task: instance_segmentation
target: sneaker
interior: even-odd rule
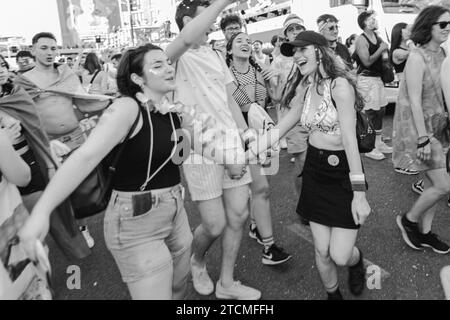
[[[293,257],[292,256],[284,251],[284,249],[279,247],[275,244],[274,243],[271,247],[266,250],[266,249],[263,250],[262,263],[265,265],[278,265],[283,263],[291,259]]]
[[[91,235],[90,234],[89,230],[88,230],[87,226],[80,226],[79,229],[85,239],[86,242],[89,248],[91,249],[95,246],[95,242]]]
[[[406,218],[406,215],[400,216],[399,214],[396,218],[396,220],[397,224],[402,234],[402,236],[407,245],[416,250],[421,250],[422,248],[420,233],[418,229],[418,224],[410,221]]]
[[[364,289],[366,285],[366,269],[364,265],[363,256],[362,252],[358,249],[360,253],[360,259],[358,263],[354,266],[351,266],[347,269],[349,269],[349,276],[348,281],[350,290],[352,294],[356,296],[360,296],[364,290]]]
[[[339,288],[334,292],[330,293],[331,292],[327,292],[327,296],[328,296],[327,300],[344,300],[340,291]]]
[[[202,267],[198,267],[194,262],[194,256],[192,256],[190,262],[191,271],[194,289],[201,295],[207,296],[212,294],[214,291],[214,284],[208,274],[207,270],[206,265]]]
[[[440,240],[439,236],[431,232],[427,233],[429,234],[420,234],[420,241],[423,247],[427,247],[432,249],[435,252],[441,254],[446,254],[450,252],[450,248],[447,244]]]
[[[418,175],[419,173],[419,171],[411,169],[401,168],[395,168],[394,170],[398,173],[399,173],[407,175]]]
[[[393,153],[393,148],[387,145],[383,142],[382,142],[376,146],[376,149],[382,153],[390,154]]]
[[[251,224],[250,226],[249,237],[257,241],[260,245],[264,245],[264,244],[256,226],[256,225]]]
[[[418,181],[412,184],[412,190],[416,193],[420,195],[423,193],[424,189],[424,180],[418,180]]]
[[[224,288],[221,283],[221,280],[218,280],[216,287],[216,296],[218,299],[235,300],[259,300],[261,297],[261,293],[260,291],[247,286],[243,285],[239,281],[235,281],[232,286],[228,288]]]
[[[379,150],[375,148],[370,153],[366,153],[365,156],[374,160],[381,160],[385,159],[385,158],[384,154],[379,151]]]

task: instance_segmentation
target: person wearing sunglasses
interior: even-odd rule
[[[338,41],[339,33],[338,19],[334,15],[328,14],[322,14],[317,20],[318,30],[327,40],[330,46],[338,56],[342,58],[342,59],[347,65],[351,70],[353,67],[353,61],[351,57],[350,53],[346,46]]]
[[[234,34],[241,32],[243,25],[241,18],[238,15],[234,14],[229,14],[222,18],[220,22],[220,27],[224,35],[226,44]]]
[[[448,122],[448,110],[444,99],[440,73],[446,54],[441,45],[448,39],[450,32],[450,12],[447,8],[439,6],[428,6],[417,16],[411,31],[411,40],[419,46],[410,52],[404,71],[404,78],[401,84],[393,124],[393,144],[394,148],[393,159],[394,167],[406,168],[423,172],[425,176],[425,188],[418,199],[406,214],[397,216],[396,221],[405,242],[408,246],[416,250],[422,250],[427,247],[440,254],[446,254],[450,252],[450,247],[432,232],[432,225],[435,214],[435,207],[439,201],[450,193],[450,177],[446,169],[446,161],[445,150],[449,147]]]

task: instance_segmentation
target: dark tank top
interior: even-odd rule
[[[381,77],[383,72],[382,61],[382,57],[380,56],[378,60],[374,62],[371,66],[368,67],[364,66],[364,65],[357,54],[355,54],[356,60],[358,67],[358,72],[357,70],[358,75],[360,75],[368,77]],[[379,49],[382,40],[377,36],[377,43],[375,44],[370,41],[367,36],[363,33],[362,35],[365,38],[369,45],[369,55],[371,56]]]
[[[136,136],[128,140],[120,158],[116,166],[116,172],[113,177],[112,188],[115,190],[125,192],[133,192],[140,191],[141,186],[144,184],[147,177],[148,165],[150,154],[150,124],[147,110],[140,106],[138,106],[143,120],[143,126]],[[164,115],[158,112],[150,112],[151,119],[153,126],[153,152],[150,177],[156,172],[170,156],[175,146],[175,142],[172,140],[173,130],[170,117],[171,114],[176,129],[180,129],[180,121],[178,115],[173,113]],[[148,184],[145,191],[172,187],[181,182],[179,168],[171,159],[164,166]],[[113,150],[109,156],[111,160],[117,152],[120,145],[117,145]]]

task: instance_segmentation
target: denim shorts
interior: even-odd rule
[[[193,238],[184,206],[184,189],[180,184],[172,188],[166,189],[161,193],[159,189],[152,191],[155,200],[152,209],[148,212],[137,217],[133,217],[132,196],[144,192],[123,192],[113,191],[105,216],[104,225],[105,244],[112,254],[120,271],[124,283],[130,283],[153,277],[171,267],[174,259],[190,250]]]

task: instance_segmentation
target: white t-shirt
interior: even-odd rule
[[[175,101],[180,101],[187,105],[197,106],[200,110],[199,111],[210,115],[221,125],[226,129],[233,129],[238,127],[229,108],[226,86],[233,82],[233,78],[224,60],[208,46],[202,46],[197,49],[190,49],[178,60],[176,78],[177,90],[175,96]]]

